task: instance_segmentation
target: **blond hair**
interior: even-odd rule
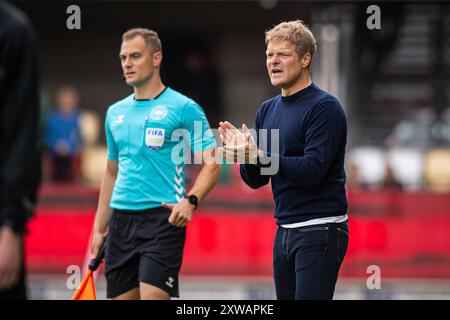
[[[270,42],[276,42],[289,41],[295,46],[295,50],[299,58],[303,57],[306,53],[310,53],[312,59],[316,50],[317,46],[316,41],[312,33],[308,27],[304,24],[302,20],[294,20],[296,21],[283,22],[277,25],[265,33],[265,40],[266,46]]]
[[[122,41],[125,41],[130,40],[136,37],[137,36],[141,36],[144,40],[146,44],[146,45],[151,51],[156,52],[162,51],[162,46],[161,41],[156,31],[144,28],[134,28],[125,32],[122,37]]]

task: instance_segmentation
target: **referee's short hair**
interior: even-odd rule
[[[143,28],[134,28],[125,32],[122,37],[122,41],[125,41],[130,40],[136,37],[137,36],[141,36],[144,40],[145,41],[146,45],[153,53],[158,52],[162,52],[162,46],[161,41],[158,35],[154,30]]]
[[[292,43],[295,47],[296,52],[299,58],[303,57],[306,53],[310,53],[312,59],[316,50],[317,46],[314,36],[308,27],[304,24],[302,20],[294,20],[296,21],[283,22],[275,26],[271,30],[266,31],[265,36],[265,40],[266,46],[270,42],[277,42],[288,41]]]

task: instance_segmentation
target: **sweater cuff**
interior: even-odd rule
[[[255,164],[259,167],[270,167],[271,165],[271,155],[269,152],[261,151],[263,150],[258,150],[257,164]]]
[[[14,232],[19,233],[24,233],[27,221],[31,218],[32,214],[32,209],[25,205],[21,203],[22,204],[10,204],[0,209],[0,226],[9,226]]]

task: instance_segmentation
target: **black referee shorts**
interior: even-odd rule
[[[179,290],[178,275],[181,267],[186,233],[186,228],[175,227],[168,222],[170,210],[160,207],[140,211],[118,210],[114,209],[110,223],[105,258],[105,270],[107,282],[107,298],[113,298],[139,286],[140,281],[157,287],[169,293],[170,297],[179,297]]]

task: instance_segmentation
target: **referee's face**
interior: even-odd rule
[[[273,41],[268,43],[266,53],[266,64],[268,72],[272,85],[284,89],[288,89],[294,86],[299,81],[303,71],[302,64],[295,50],[295,45],[288,41],[274,42]]]
[[[161,60],[155,62],[155,55],[161,55],[161,52],[152,53],[150,49],[146,45],[145,41],[140,35],[133,38],[122,42],[120,53],[119,57],[120,57],[123,74],[125,80],[128,85],[136,87],[136,86],[140,86],[146,83],[154,76],[155,72],[159,67]]]

